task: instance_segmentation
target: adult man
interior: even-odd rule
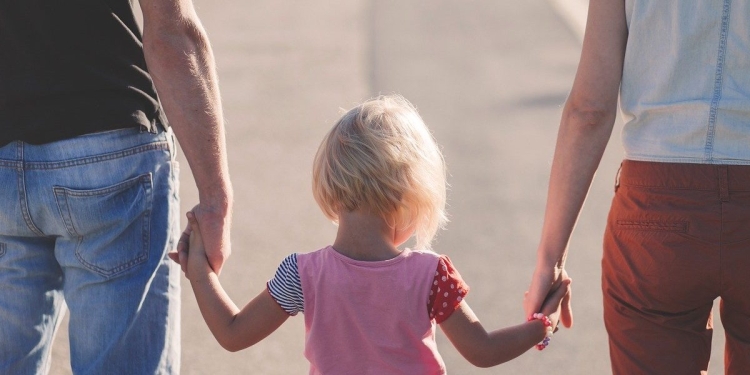
[[[207,249],[228,249],[232,194],[227,167],[222,114],[211,48],[190,0],[141,0],[144,18],[142,38],[129,0],[12,0],[0,2],[0,187],[0,337],[0,374],[47,373],[50,344],[66,303],[70,311],[71,366],[75,374],[179,374],[179,278],[165,253],[176,246],[178,230],[177,166],[174,157],[174,132],[181,143],[198,185],[200,203],[194,210],[208,238]],[[219,272],[228,253],[209,253],[212,267]]]

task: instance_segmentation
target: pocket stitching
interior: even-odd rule
[[[65,189],[57,186],[53,187],[55,198],[59,213],[67,230],[69,234],[73,236],[80,237],[80,235],[77,231],[73,225],[71,216],[70,214],[65,214],[66,210],[69,213],[70,211],[68,207],[67,196]],[[63,202],[61,206],[61,201]]]
[[[617,220],[616,222],[619,228],[625,230],[659,231],[662,232],[675,232],[686,233],[688,228],[688,222],[684,221],[674,221],[670,222],[662,221],[653,221],[655,220],[648,221],[626,220]]]
[[[148,259],[150,252],[150,226],[152,206],[153,201],[152,194],[152,176],[150,172],[105,188],[90,190],[78,190],[57,186],[52,187],[57,198],[56,202],[67,231],[78,240],[75,249],[75,256],[85,267],[105,277],[109,278],[126,271],[136,265],[144,262]],[[134,258],[112,268],[105,269],[91,263],[84,258],[79,250],[85,236],[80,235],[73,225],[72,218],[67,200],[68,196],[87,197],[102,195],[124,190],[140,184],[146,195],[146,207],[143,213],[143,220],[141,241],[142,251]],[[61,206],[61,200],[65,201]],[[64,212],[68,213],[66,216]]]
[[[82,197],[102,195],[108,194],[112,192],[123,190],[139,183],[148,183],[151,179],[151,173],[147,173],[121,182],[114,185],[98,189],[86,190],[79,190],[56,186],[54,188],[56,192],[60,192],[66,195],[78,197]]]

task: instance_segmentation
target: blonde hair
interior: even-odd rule
[[[417,248],[430,249],[430,244],[436,233],[447,221],[445,213],[446,195],[446,173],[443,157],[437,144],[413,105],[400,95],[385,95],[371,99],[355,107],[344,114],[324,138],[316,154],[313,167],[313,193],[317,203],[328,218],[337,223],[339,210],[349,210],[366,209],[382,217],[398,229],[414,227]]]

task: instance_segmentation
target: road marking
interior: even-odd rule
[[[588,6],[588,0],[548,0],[576,35],[581,43],[584,37]]]

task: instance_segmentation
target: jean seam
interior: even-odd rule
[[[115,152],[105,154],[58,162],[28,162],[24,164],[27,169],[41,170],[58,169],[75,166],[79,166],[89,164],[117,159],[138,154],[143,152],[157,150],[168,150],[169,147],[166,141],[161,141],[139,146]]]
[[[719,232],[718,253],[719,263],[719,268],[718,272],[719,276],[718,290],[721,292],[723,289],[724,277],[722,257],[723,253],[722,253],[724,237],[725,211],[725,206],[726,202],[722,200],[719,202],[720,212]]]
[[[26,195],[25,171],[22,164],[18,164],[16,169],[17,173],[17,187],[19,195],[19,202],[23,218],[26,225],[32,232],[39,236],[44,236],[44,234],[36,225],[33,221],[29,210],[27,193]],[[23,160],[24,155],[23,144],[18,142],[17,155],[18,160]]]
[[[4,243],[0,243],[0,258],[1,258],[5,255],[6,251],[6,244]]]
[[[4,167],[9,168],[16,169],[20,168],[23,164],[23,162],[21,161],[1,160],[0,161],[0,167]]]

